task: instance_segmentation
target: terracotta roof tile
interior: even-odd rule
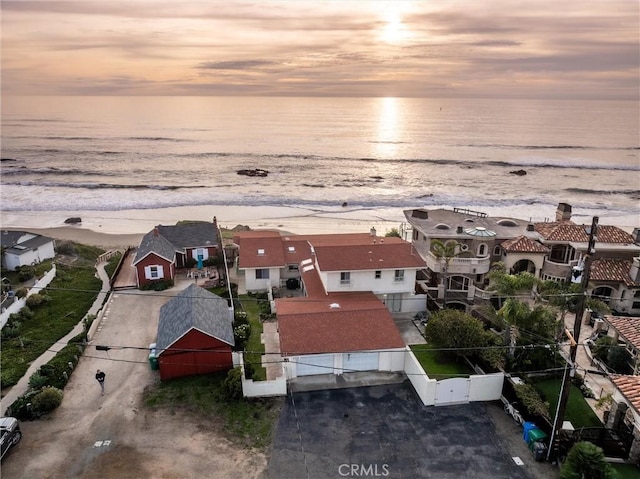
[[[612,375],[611,378],[614,384],[630,403],[637,413],[640,413],[640,376],[620,375]]]
[[[405,348],[405,344],[400,335],[389,311],[372,293],[367,300],[364,295],[356,295],[352,304],[347,295],[326,297],[323,301],[300,298],[278,299],[276,303],[281,350],[283,355],[295,355]],[[330,307],[338,303],[341,307]]]
[[[315,250],[318,264],[321,271],[379,270],[397,268],[420,268],[425,266],[425,262],[415,250],[411,244],[404,241],[400,243],[380,243],[364,245],[315,246]]]
[[[640,350],[640,317],[605,316],[605,320],[617,331],[622,339],[636,348]]]
[[[266,237],[254,237],[240,238],[239,242],[240,254],[238,264],[238,268],[251,268],[284,267],[286,263],[283,251],[281,237],[268,236]]]
[[[610,281],[618,283],[622,283],[629,287],[636,285],[629,274],[632,262],[628,260],[616,259],[608,259],[604,258],[600,259],[594,260],[591,266],[590,275],[590,281]]]
[[[549,249],[536,241],[530,239],[523,235],[518,237],[504,242],[501,245],[504,250],[511,253],[516,253],[520,252],[525,253],[547,253]]]
[[[558,241],[567,242],[588,243],[589,236],[586,231],[589,226],[583,225],[577,225],[571,221],[567,222],[535,223],[534,228],[546,241]],[[628,233],[618,227],[609,225],[599,225],[597,232],[597,239],[598,243],[630,244],[634,243],[633,237]]]

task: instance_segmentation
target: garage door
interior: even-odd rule
[[[366,371],[377,370],[379,366],[379,352],[359,352],[357,353],[347,353],[343,354],[343,368],[345,372],[356,371]]]
[[[315,355],[301,356],[296,359],[297,363],[297,376],[303,376],[325,374],[333,374],[334,358],[334,354],[326,354],[324,355]]]

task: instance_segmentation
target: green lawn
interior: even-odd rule
[[[640,476],[640,470],[635,465],[629,464],[611,464],[613,468],[618,474],[618,479],[638,479]]]
[[[584,427],[601,427],[602,423],[589,405],[585,400],[580,391],[575,385],[571,385],[566,411],[566,417],[572,424],[575,428]],[[536,388],[543,396],[545,400],[549,402],[552,417],[557,406],[562,379],[560,378],[552,378],[539,381],[534,384]]]
[[[421,365],[430,378],[437,379],[445,379],[453,377],[458,377],[466,375],[474,374],[474,371],[465,363],[463,359],[454,355],[448,354],[438,351],[432,351],[432,346],[421,344],[410,346]]]
[[[254,368],[254,380],[266,380],[266,370],[262,367],[261,363],[264,352],[264,346],[261,342],[261,336],[263,329],[259,316],[260,310],[258,302],[255,297],[247,295],[242,295],[238,298],[247,314],[251,327],[251,333],[244,350],[248,351],[244,357],[246,363],[251,363]]]

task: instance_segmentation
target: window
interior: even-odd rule
[[[159,277],[158,266],[150,266],[150,275],[152,279],[156,279]]]
[[[346,285],[350,284],[350,272],[341,272],[340,275],[340,284],[342,285]]]
[[[265,250],[263,249],[259,249],[258,248],[257,253],[260,256],[264,256],[265,252]]]
[[[299,266],[296,264],[289,264],[288,267],[288,271],[292,272],[296,272],[299,271]]]
[[[269,269],[256,269],[256,279],[269,279]]]
[[[375,273],[375,279],[380,279],[381,277],[381,270],[376,270]]]
[[[487,245],[483,243],[478,246],[478,256],[481,257],[486,256],[487,246]]]
[[[500,256],[501,254],[501,247],[499,246],[495,246],[493,252],[494,255],[496,256]]]
[[[414,230],[413,233],[413,240],[418,240],[419,238],[419,232],[416,230]]]
[[[294,253],[295,251],[295,247],[293,246],[289,246],[288,248],[288,252],[290,253]]]
[[[403,270],[395,270],[394,278],[394,282],[402,282],[404,281],[405,271]]]

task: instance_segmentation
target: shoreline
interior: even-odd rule
[[[62,240],[69,240],[104,247],[137,246],[142,236],[159,224],[171,225],[183,220],[212,221],[215,215],[221,228],[232,229],[240,224],[254,229],[274,229],[287,231],[293,234],[313,234],[369,232],[373,226],[381,236],[393,228],[398,228],[405,221],[403,210],[420,207],[420,205],[397,208],[365,209],[352,206],[320,209],[292,206],[250,206],[213,205],[134,210],[102,211],[91,210],[83,211],[0,211],[0,221],[2,229],[25,230]],[[555,209],[547,211],[520,206],[512,208],[482,208],[482,212],[495,217],[507,217],[529,221],[552,221],[555,215]],[[601,214],[599,223],[615,225],[629,232],[640,226],[637,217],[607,217]],[[578,224],[590,224],[591,218],[586,210],[574,209],[572,220]],[[83,221],[79,224],[71,225],[64,222],[68,217],[80,217]],[[445,208],[452,209],[448,205],[428,206],[427,209]]]

